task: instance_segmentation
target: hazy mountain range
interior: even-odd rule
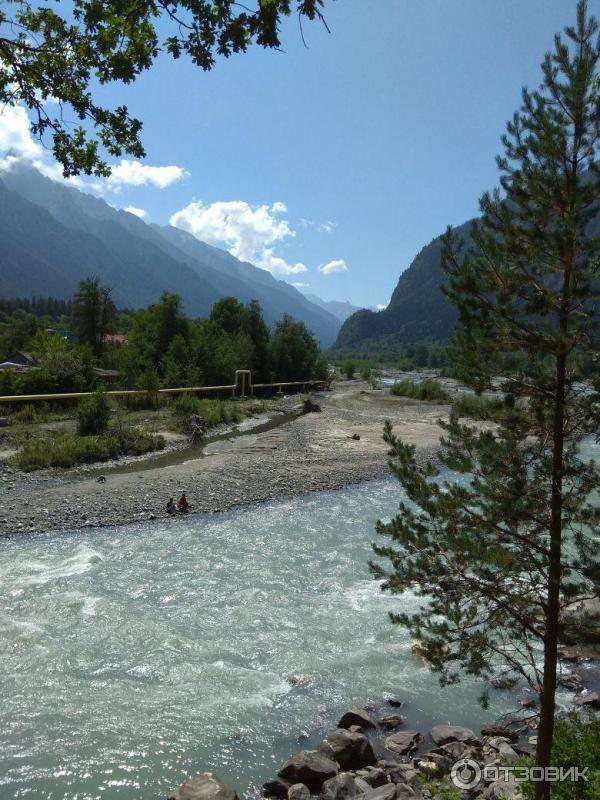
[[[71,297],[82,278],[93,274],[112,289],[116,306],[135,308],[157,301],[163,291],[170,290],[182,295],[186,313],[204,318],[219,298],[230,294],[244,303],[256,298],[260,303],[266,320],[270,325],[286,313],[305,322],[325,347],[333,342],[340,327],[341,318],[323,303],[316,304],[288,283],[219,249],[203,243],[184,231],[172,227],[147,224],[134,215],[114,208],[102,200],[46,178],[33,168],[22,166],[0,174],[0,297],[52,296],[65,299]]]

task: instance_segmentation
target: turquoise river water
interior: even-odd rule
[[[434,721],[476,725],[514,705],[503,693],[496,693],[490,711],[483,712],[477,702],[481,686],[471,681],[442,690],[424,665],[411,654],[408,634],[388,622],[388,611],[414,607],[415,597],[392,598],[381,593],[367,568],[375,520],[394,514],[401,491],[394,480],[384,479],[362,485],[222,515],[200,516],[119,529],[89,530],[69,534],[16,536],[0,543],[0,636],[2,640],[0,726],[0,799],[71,800],[162,799],[189,774],[211,769],[248,797],[293,751],[316,744],[347,706],[369,702],[382,705],[386,692],[401,697],[410,724],[427,726]],[[286,677],[293,672],[313,676],[308,686],[292,687]]]

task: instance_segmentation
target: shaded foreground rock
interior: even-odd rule
[[[443,745],[452,742],[465,742],[474,743],[478,741],[474,732],[470,729],[459,726],[445,725],[434,726],[430,731],[429,735],[436,745]]]
[[[237,793],[228,787],[209,771],[198,775],[189,779],[173,793],[169,795],[168,800],[238,800]]]
[[[313,792],[318,792],[325,781],[337,775],[339,769],[338,764],[319,751],[302,751],[289,758],[279,771],[278,776],[290,784],[303,783]]]
[[[359,794],[359,790],[356,784],[354,777],[350,774],[346,772],[338,775],[326,781],[323,785],[320,796],[321,800],[352,800]]]
[[[352,770],[359,769],[376,764],[377,760],[370,741],[364,734],[340,728],[326,738],[320,748],[321,752],[339,765],[341,770]]]
[[[310,800],[310,791],[306,785],[301,783],[290,786],[287,794],[288,800]]]
[[[406,755],[412,751],[422,739],[422,736],[419,731],[412,730],[396,733],[386,738],[385,743],[386,748],[401,755]]]

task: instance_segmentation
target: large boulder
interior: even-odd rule
[[[341,770],[357,770],[375,764],[377,760],[370,741],[364,734],[340,728],[328,736],[323,742],[320,748],[322,753],[337,763]]]
[[[320,800],[352,800],[360,793],[354,778],[350,773],[341,773],[325,782],[322,787],[320,795]]]
[[[323,753],[318,751],[301,751],[287,760],[278,773],[279,777],[290,784],[303,783],[314,793],[320,791],[322,786],[325,781],[335,776],[339,772],[338,764]]]
[[[365,729],[375,728],[376,726],[368,712],[364,709],[360,708],[355,708],[345,713],[340,720],[338,724],[338,728],[343,728],[348,729],[355,725]]]
[[[422,737],[419,731],[411,730],[413,731],[405,731],[396,733],[386,738],[385,743],[386,748],[401,755],[405,755],[412,751],[417,745],[421,741]]]
[[[439,725],[434,727],[430,730],[429,735],[436,745],[443,745],[450,742],[456,742],[475,743],[478,741],[474,732],[470,729],[461,726],[443,725]]]
[[[232,790],[211,773],[207,772],[195,776],[189,779],[173,793],[169,796],[168,800],[238,800],[236,792]]]

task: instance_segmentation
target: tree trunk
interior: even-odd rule
[[[551,503],[550,550],[545,621],[543,684],[540,694],[540,717],[536,753],[536,766],[543,768],[550,767],[554,728],[555,700],[557,676],[558,648],[558,632],[560,608],[560,593],[562,570],[562,490],[564,443],[566,357],[562,347],[557,359],[556,376],[557,380],[553,426],[553,451]],[[551,784],[543,781],[536,784],[535,795],[537,800],[549,800]]]

